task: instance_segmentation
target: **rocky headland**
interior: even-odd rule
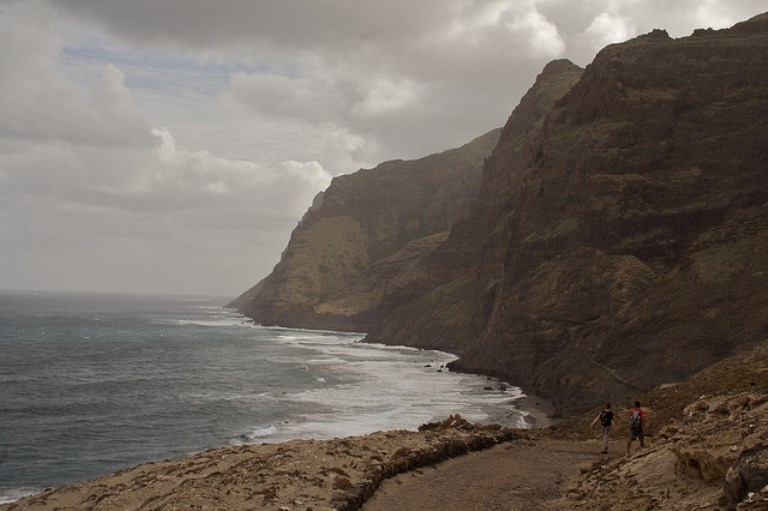
[[[393,162],[337,179],[297,227],[281,261],[265,281],[235,304],[257,322],[297,327],[350,329],[367,332],[370,341],[443,349],[461,355],[452,368],[496,376],[553,400],[562,414],[577,413],[610,396],[629,396],[688,376],[767,337],[768,327],[768,15],[760,15],[726,30],[697,30],[690,36],[673,40],[662,29],[603,49],[585,70],[563,60],[548,63],[499,134],[489,134],[460,149],[410,162]]]
[[[411,285],[422,277],[425,271],[422,264],[446,239],[451,226],[465,217],[478,190],[483,162],[498,142],[499,129],[493,130],[461,147],[412,161],[389,161],[378,166],[335,178],[327,190],[318,195],[293,232],[281,259],[271,274],[230,304],[261,324],[347,331],[367,331],[371,324],[385,316],[387,297],[397,290]]]

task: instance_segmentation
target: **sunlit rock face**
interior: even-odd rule
[[[478,189],[484,161],[495,147],[499,133],[498,128],[459,148],[411,161],[396,160],[384,163],[374,168],[335,178],[329,188],[315,201],[293,233],[280,262],[268,277],[232,304],[261,324],[297,327],[366,331],[373,320],[382,317],[388,295],[421,277],[420,263],[444,241],[452,225],[466,216]]]

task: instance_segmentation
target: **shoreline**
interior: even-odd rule
[[[526,437],[528,431],[472,424],[455,414],[442,422],[422,425],[418,431],[383,431],[367,435],[327,440],[296,440],[273,444],[261,444],[215,449],[174,460],[147,463],[76,484],[52,489],[0,506],[1,511],[66,509],[76,511],[94,510],[113,511],[128,509],[174,509],[179,507],[199,509],[311,509],[318,511],[357,509],[376,491],[385,479],[472,452]]]
[[[500,430],[546,428],[552,424],[548,402],[535,396],[522,395],[514,397],[508,394],[497,402],[504,408],[521,413],[513,420],[509,420],[503,415],[486,415],[485,419],[478,417],[472,421],[478,420],[487,425],[473,424],[473,428],[489,428],[493,430]],[[159,464],[159,459],[145,458],[141,465],[124,468],[116,472],[98,472],[94,479],[81,479],[75,482],[54,486],[50,483],[35,490],[28,488],[4,488],[3,498],[0,502],[0,509],[14,509],[15,504],[28,499],[33,501],[41,496],[85,485],[92,481],[114,477],[123,472],[130,471],[142,466]],[[443,350],[431,349],[405,345],[391,345],[383,343],[373,343],[357,340],[365,344],[397,349],[403,348],[419,351],[434,351],[448,356],[453,359],[457,359],[459,355]],[[458,371],[449,369],[442,369],[459,374],[465,374],[494,379],[494,386],[498,383],[513,387],[515,394],[522,393],[523,389],[497,377],[481,373]],[[298,440],[288,438],[268,444],[280,447],[295,442],[324,442],[313,437],[312,439]],[[394,430],[391,425],[382,425],[382,430],[368,434],[400,434],[404,432]],[[454,409],[445,409],[445,415],[436,415],[424,422],[440,421],[450,413],[463,413]],[[339,334],[348,334],[348,332],[324,331],[304,329],[302,331]],[[407,432],[415,432],[419,426],[419,422],[409,425]],[[192,455],[175,459],[179,462],[186,461],[198,455]],[[340,435],[342,440],[355,438],[348,433]],[[256,439],[250,446],[266,445],[260,440]],[[225,450],[229,448],[225,445],[213,448],[213,450]],[[359,332],[353,332],[353,336],[365,334]],[[297,330],[285,326],[285,330]],[[14,501],[9,498],[17,497]],[[29,490],[36,491],[32,494]],[[402,449],[406,448],[404,443]]]
[[[319,444],[326,442],[347,442],[358,438],[384,435],[391,438],[405,434],[415,434],[417,430],[429,429],[436,424],[445,424],[457,416],[464,429],[473,429],[506,432],[514,431],[521,432],[529,431],[535,434],[536,430],[548,428],[560,421],[551,417],[554,408],[551,402],[538,396],[526,394],[508,401],[509,406],[524,414],[522,418],[525,423],[525,427],[505,426],[493,423],[485,425],[471,424],[458,415],[452,415],[441,422],[423,424],[407,430],[389,430],[377,431],[361,436],[357,435],[328,439],[292,439],[275,442],[262,442],[247,444],[238,447],[244,449],[268,446],[278,449],[298,443]],[[109,474],[103,474],[95,478],[61,486],[51,487],[35,493],[25,493],[17,499],[9,501],[0,501],[0,510],[13,510],[18,509],[14,505],[27,499],[36,500],[38,496],[52,494],[86,486],[92,482],[114,478],[125,472],[131,472],[143,467],[161,464],[185,462],[212,452],[225,451],[239,448],[230,446],[216,447],[191,455],[164,461],[152,460]]]
[[[534,394],[528,394],[522,386],[510,382],[498,373],[481,371],[464,371],[460,365],[456,367],[456,362],[460,360],[461,355],[443,348],[426,347],[403,344],[391,344],[380,341],[371,341],[367,340],[368,333],[363,333],[364,337],[357,342],[366,344],[386,346],[385,347],[414,349],[422,351],[434,351],[444,353],[455,358],[444,366],[450,372],[461,374],[469,374],[483,377],[494,380],[500,384],[518,389],[523,395],[509,400],[508,404],[523,414],[524,429],[546,429],[559,423],[563,419],[555,416],[556,408],[552,400],[544,398]]]
[[[316,420],[321,427],[318,431],[308,431],[315,427],[299,428],[292,423],[277,434],[270,434],[270,443],[284,443],[297,438],[313,439],[343,437],[404,428],[415,431],[421,424],[442,420],[451,413],[458,413],[468,417],[471,422],[494,423],[510,427],[519,427],[523,425],[522,417],[509,402],[521,392],[516,388],[511,392],[483,392],[484,375],[468,375],[469,386],[460,385],[465,379],[463,375],[431,374],[439,368],[423,369],[426,358],[435,367],[435,360],[444,366],[457,355],[439,350],[427,355],[415,353],[425,351],[417,347],[366,343],[358,348],[368,350],[385,346],[390,351],[386,353],[377,349],[371,358],[374,362],[380,360],[400,359],[399,352],[406,348],[409,352],[401,365],[421,378],[435,380],[435,389],[446,389],[447,400],[438,400],[431,384],[420,387],[429,391],[407,391],[416,394],[430,394],[412,401],[409,397],[402,399],[391,399],[393,410],[406,409],[414,413],[404,415],[402,420],[387,421],[385,416],[376,416],[373,411],[369,416],[374,419],[357,422],[338,420],[342,416],[346,416],[343,404],[334,407],[340,410],[327,418],[334,419],[341,426],[326,433],[327,421]],[[92,421],[101,433],[99,443],[90,447],[72,442],[76,447],[66,450],[60,450],[52,457],[44,451],[39,451],[45,456],[39,456],[37,452],[18,450],[18,469],[3,479],[0,489],[0,504],[9,504],[31,495],[39,494],[51,488],[65,487],[131,467],[141,463],[154,462],[210,448],[222,448],[239,443],[256,444],[267,441],[259,435],[260,417],[242,427],[232,428],[233,435],[212,435],[208,430],[196,436],[202,440],[191,448],[169,454],[171,449],[148,450],[146,440],[139,437],[134,443],[136,456],[128,462],[90,465],[91,459],[78,456],[85,451],[104,453],[103,459],[108,459],[115,439],[111,429],[103,427],[107,423],[104,418],[99,417]],[[344,334],[344,344],[355,344],[362,333],[354,333],[308,330],[301,331],[339,335]],[[379,385],[380,392],[396,397],[400,395],[397,389]],[[264,426],[279,429],[284,422],[264,420]],[[188,323],[198,316],[177,315],[174,308],[172,318],[184,319]],[[310,384],[311,389],[325,387],[325,382]],[[252,335],[251,330],[237,326],[237,331],[242,330],[248,336]],[[338,350],[335,339],[330,339],[331,350]],[[55,466],[66,463],[66,470],[56,471]],[[471,391],[471,396],[459,396],[464,390]],[[38,468],[42,476],[32,478],[38,474],[31,471]],[[389,366],[385,366],[388,373],[397,375]],[[408,409],[403,403],[415,402]],[[408,377],[404,383],[413,386]],[[465,401],[471,405],[466,407],[462,406]],[[351,398],[347,398],[349,403],[355,403]],[[161,439],[168,435],[158,434]],[[154,307],[154,302],[148,302],[150,306]],[[216,332],[222,327],[216,325]],[[370,376],[365,380],[374,380]],[[293,329],[284,328],[287,332]],[[182,424],[187,421],[176,421]],[[230,319],[225,313],[224,318]],[[47,477],[50,472],[53,476]]]
[[[528,427],[525,429],[546,429],[558,423],[561,419],[553,417],[555,407],[551,401],[534,395],[524,394],[519,398],[515,399],[512,403],[517,410],[525,414],[523,418]]]

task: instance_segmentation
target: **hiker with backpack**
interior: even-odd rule
[[[606,454],[608,453],[608,442],[610,434],[612,422],[615,414],[610,410],[612,406],[610,402],[606,402],[605,407],[595,419],[589,427],[593,427],[598,421],[601,423],[603,430],[603,438],[602,442],[601,453]]]
[[[646,420],[645,419],[645,412],[641,407],[641,403],[637,400],[635,403],[635,408],[628,411],[629,415],[629,439],[627,443],[627,457],[630,457],[631,444],[635,439],[639,439],[641,448],[644,448],[644,428]]]
[[[611,403],[605,403],[605,408],[592,422],[589,427],[594,426],[599,420],[601,425],[603,428],[603,443],[600,452],[604,454],[608,454],[608,439],[611,435],[611,424],[613,424],[613,413],[611,410]]]

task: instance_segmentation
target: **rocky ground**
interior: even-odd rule
[[[683,418],[662,428],[645,449],[635,453],[628,459],[622,457],[597,462],[567,486],[566,504],[562,507],[595,510],[678,509],[682,510],[707,509],[768,509],[768,395],[764,393],[740,393],[734,395],[710,397],[704,396],[686,408]]]
[[[385,478],[525,436],[526,430],[516,431],[493,426],[473,426],[456,415],[441,423],[422,426],[421,431],[402,431],[380,432],[364,436],[324,441],[298,440],[284,443],[243,446],[207,451],[184,459],[147,464],[65,488],[55,489],[0,507],[2,511],[35,510],[280,510],[318,511],[356,509],[368,498]]]
[[[684,382],[665,384],[640,397],[648,411],[650,427],[645,449],[634,445],[631,458],[625,457],[626,435],[623,417],[615,428],[608,455],[599,454],[598,431],[588,426],[597,411],[568,419],[546,429],[517,430],[469,424],[459,417],[421,427],[419,431],[395,431],[327,441],[298,440],[284,443],[243,446],[209,451],[181,460],[150,463],[70,487],[50,490],[1,507],[0,511],[41,510],[271,510],[275,511],[382,510],[447,511],[541,509],[597,510],[708,509],[768,510],[768,340],[754,348],[721,361]]]
[[[685,382],[661,385],[640,398],[648,407],[651,427],[646,449],[633,453],[632,457],[597,461],[566,487],[563,507],[579,509],[768,509],[768,367],[768,343],[764,342],[755,347],[721,361],[698,373]],[[584,424],[586,416],[561,422],[553,433],[560,437],[587,438],[590,434]],[[613,440],[625,445],[626,431],[617,427]]]
[[[363,511],[412,510],[458,511],[471,510],[671,510],[768,509],[768,393],[761,391],[702,397],[685,408],[681,418],[655,429],[643,450],[634,444],[631,457],[626,457],[625,428],[619,426],[611,442],[609,455],[599,455],[597,439],[584,439],[580,433],[568,433],[566,428],[546,432],[442,463],[433,468],[402,474],[384,482],[375,495],[363,506]]]

